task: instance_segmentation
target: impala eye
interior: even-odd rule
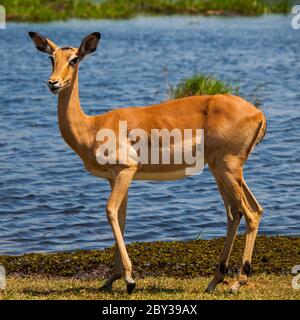
[[[75,66],[76,65],[78,61],[78,57],[75,57],[69,61],[69,64],[73,66]]]

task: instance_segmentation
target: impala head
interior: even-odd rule
[[[100,33],[96,32],[91,34],[84,38],[79,48],[67,47],[58,47],[54,42],[39,34],[34,32],[29,32],[29,36],[30,36],[34,44],[38,50],[48,54],[52,65],[52,73],[48,81],[48,87],[52,93],[56,94],[70,86],[74,75],[80,61],[84,59],[87,55],[93,52],[97,49],[98,44],[101,37]]]

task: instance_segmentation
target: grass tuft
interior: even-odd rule
[[[180,98],[188,96],[206,95],[223,94],[238,94],[239,90],[238,86],[230,83],[225,83],[217,79],[212,76],[207,76],[202,74],[198,74],[183,80],[175,87],[171,87],[170,92],[170,98],[177,99],[175,98]]]

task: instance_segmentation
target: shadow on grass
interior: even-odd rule
[[[165,293],[170,294],[181,293],[186,291],[180,288],[164,288],[151,286],[147,288],[138,288],[133,292],[148,293]]]
[[[100,288],[95,288],[77,287],[79,288],[75,288],[59,289],[55,289],[35,290],[27,288],[26,288],[22,290],[22,293],[32,296],[45,296],[55,294],[63,295],[66,294],[76,294],[78,295],[83,293],[100,293],[102,292],[98,289]]]
[[[89,288],[81,286],[76,288],[59,289],[55,289],[35,290],[28,288],[23,289],[21,293],[32,296],[44,296],[55,295],[55,294],[63,296],[69,294],[80,295],[84,293],[107,295],[109,296],[117,294],[128,296],[126,289],[115,289],[110,292],[104,292],[99,289],[101,288]],[[164,288],[152,286],[148,288],[136,288],[133,294],[138,293],[150,294],[159,293],[171,294],[182,293],[185,291],[180,288],[173,288],[175,289],[168,288]]]

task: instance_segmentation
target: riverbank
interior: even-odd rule
[[[210,240],[203,240],[167,242],[148,242],[134,243],[127,245],[128,252],[131,258],[134,268],[134,274],[135,278],[158,277],[170,277],[189,278],[205,276],[212,276],[224,243],[224,237]],[[7,275],[16,276],[57,276],[90,279],[106,278],[110,274],[115,248],[111,247],[101,250],[79,250],[72,252],[42,253],[34,253],[17,256],[0,256],[0,265],[5,267]],[[288,275],[294,265],[300,264],[300,237],[276,236],[269,237],[265,236],[258,236],[255,247],[252,261],[254,274],[267,274]],[[235,242],[235,246],[230,261],[229,275],[234,275],[239,268],[245,242],[245,236],[238,236]]]
[[[166,242],[145,242],[128,244],[127,248],[133,264],[135,277],[139,278],[165,276],[169,277],[192,278],[198,276],[211,276],[213,272],[224,243],[224,238],[205,240]],[[80,278],[105,278],[110,274],[114,253],[114,246],[103,250],[79,250],[72,252],[42,253],[33,253],[20,256],[0,256],[0,265],[4,266],[8,275],[27,276],[37,275],[42,276],[62,276]],[[300,263],[300,237],[276,236],[269,237],[260,235],[257,239],[252,261],[254,274],[264,273],[269,274],[285,275],[289,274],[293,266]],[[243,252],[245,240],[244,236],[238,236],[235,242],[235,247],[231,256],[229,274],[235,274],[240,266],[240,260]]]
[[[134,276],[138,281],[138,289],[132,299],[202,299],[209,298],[218,299],[231,298],[226,292],[238,270],[245,240],[243,236],[237,237],[230,264],[229,274],[224,285],[221,285],[217,293],[210,297],[202,294],[213,272],[224,243],[224,238],[208,240],[199,240],[184,242],[168,242],[134,243],[127,246],[134,268]],[[0,256],[0,264],[5,267],[7,275],[7,289],[2,292],[2,298],[9,299],[55,299],[59,298],[74,299],[121,299],[126,297],[122,280],[116,284],[116,292],[112,294],[100,293],[98,288],[111,272],[114,251],[114,247],[101,250],[80,250],[73,252],[61,252],[48,254],[36,253],[19,256]],[[253,260],[253,274],[249,283],[238,298],[245,299],[294,299],[300,296],[298,291],[291,287],[292,276],[291,271],[292,267],[300,263],[300,237],[293,237],[281,236],[275,237],[259,236],[256,243]]]
[[[201,15],[221,15],[226,16],[241,15],[250,16],[273,13],[280,13],[287,14],[290,10],[290,0],[243,0],[239,1],[231,0],[213,0],[209,1],[201,0],[157,0],[153,1],[145,0],[108,0],[96,1],[88,0],[66,1],[26,0],[22,1],[16,0],[2,0],[1,3],[6,9],[7,21],[18,21],[43,22],[57,20],[65,20],[74,18],[81,19],[122,19],[131,18],[140,15],[169,15],[178,14]]]

